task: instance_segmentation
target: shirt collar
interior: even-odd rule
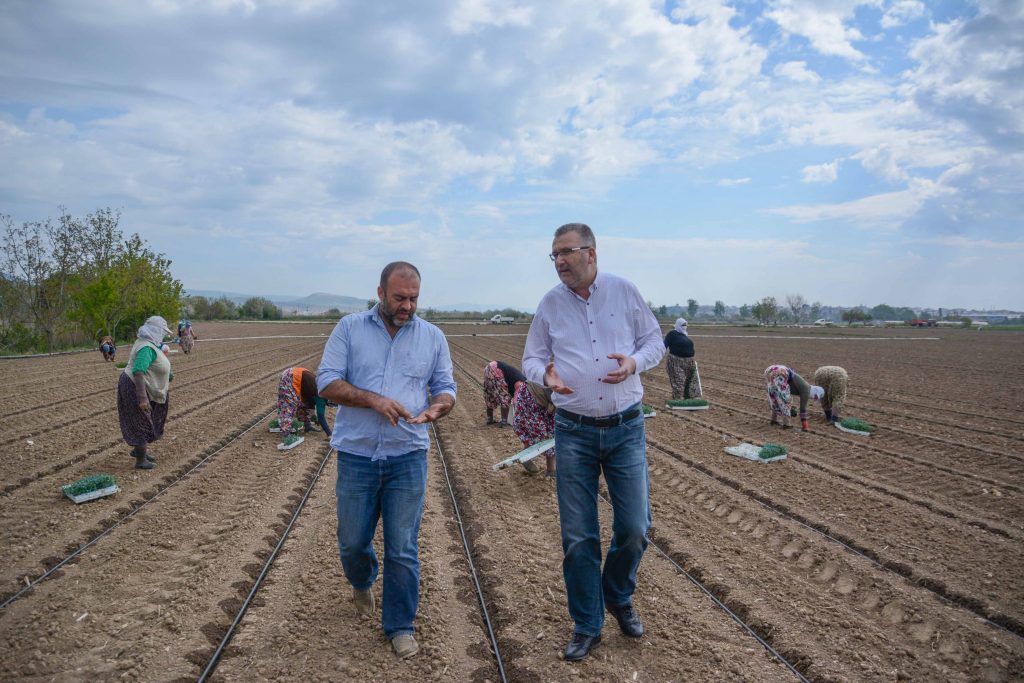
[[[589,292],[592,296],[599,287],[600,282],[603,278],[603,274],[602,271],[598,271],[594,280],[588,289]],[[562,282],[559,282],[560,286],[569,294],[581,300],[583,299],[574,291]]]

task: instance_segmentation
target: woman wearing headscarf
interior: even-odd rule
[[[680,318],[675,322],[674,329],[669,331],[664,340],[664,344],[668,351],[666,365],[672,391],[672,399],[679,399],[700,398],[703,394],[698,380],[696,380],[697,372],[694,345],[687,332],[687,322],[684,318]]]
[[[555,407],[551,400],[551,389],[530,381],[520,381],[515,383],[513,402],[513,413],[512,426],[516,435],[527,448],[537,443],[554,437],[554,419]],[[546,459],[546,473],[548,477],[555,477],[555,461],[554,448],[545,453]],[[540,466],[534,459],[522,463],[527,471],[532,473],[540,471]]]
[[[116,345],[112,337],[107,334],[100,339],[99,345],[99,349],[105,361],[114,361],[116,354]]]
[[[809,426],[807,416],[807,403],[810,398],[821,399],[824,393],[822,387],[810,384],[792,369],[783,365],[771,365],[764,372],[769,406],[772,412],[771,424],[780,425],[780,416],[782,429],[790,429],[790,402],[793,394],[799,396],[800,400],[799,414],[802,431],[809,432]]]
[[[837,366],[821,366],[814,373],[814,383],[822,388],[824,393],[821,399],[821,404],[825,414],[826,420],[830,425],[840,421],[840,412],[843,407],[847,393],[848,375],[844,368]]]
[[[290,450],[303,442],[305,438],[292,433],[294,422],[301,421],[306,432],[312,431],[313,427],[310,418],[309,412],[315,410],[316,420],[329,438],[332,432],[326,421],[325,413],[327,401],[319,396],[316,383],[316,373],[301,367],[286,368],[282,373],[278,389],[278,431],[284,434],[283,442],[278,446],[279,450]]]
[[[515,386],[517,382],[525,382],[526,378],[520,370],[502,361],[491,361],[485,366],[484,375],[484,391],[485,405],[488,425],[495,423],[494,414],[494,408],[500,408],[502,416],[498,427],[504,427],[508,425],[508,416],[512,398],[515,392]]]
[[[169,383],[172,378],[171,365],[167,356],[160,351],[164,337],[171,334],[165,319],[159,316],[152,316],[139,328],[125,368],[119,377],[117,393],[118,414],[121,431],[126,443],[132,447],[131,454],[136,458],[135,469],[153,469],[155,460],[147,449],[149,444],[161,438],[168,412]]]

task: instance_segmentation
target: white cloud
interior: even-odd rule
[[[774,73],[778,76],[799,83],[803,83],[816,84],[820,82],[821,78],[818,74],[808,69],[806,61],[791,61],[781,63],[774,68]]]
[[[998,251],[1011,250],[1015,251],[1024,249],[1024,241],[1000,241],[989,239],[978,239],[955,235],[949,235],[925,239],[912,240],[913,243],[935,245],[959,249],[973,249],[994,250]]]
[[[751,177],[744,177],[742,178],[722,178],[716,183],[721,187],[735,187],[751,183]]]
[[[807,166],[802,169],[803,182],[808,183],[829,183],[833,182],[837,179],[838,161],[834,161],[824,164]]]
[[[848,221],[861,227],[886,228],[897,228],[900,222],[913,215],[926,201],[954,191],[940,184],[925,180],[916,180],[905,190],[867,196],[855,200],[831,204],[799,205],[767,209],[766,213],[785,216],[799,223],[833,220]]]
[[[867,57],[853,46],[852,42],[861,41],[864,37],[858,29],[848,25],[859,7],[876,7],[881,5],[881,0],[775,0],[769,3],[769,8],[764,15],[776,22],[786,32],[802,36],[821,54],[841,57],[859,62]]]
[[[925,15],[925,4],[919,0],[896,0],[885,12],[881,20],[882,27],[887,29],[899,27]]]

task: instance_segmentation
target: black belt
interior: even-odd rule
[[[592,417],[577,414],[561,408],[557,408],[556,414],[575,423],[598,428],[605,428],[617,426],[623,423],[633,420],[641,414],[641,409],[636,408],[620,413],[603,417]]]

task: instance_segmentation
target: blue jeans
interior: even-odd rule
[[[575,632],[592,636],[600,634],[603,626],[605,604],[618,607],[630,604],[635,587],[637,570],[648,543],[646,535],[651,523],[644,420],[642,413],[634,419],[614,427],[600,428],[575,423],[558,414],[555,415],[557,486],[563,553],[563,573],[567,591],[568,605]],[[602,569],[602,556],[598,509],[598,481],[603,471],[614,512],[611,543]]]
[[[418,535],[424,502],[427,474],[426,450],[421,450],[372,462],[368,457],[339,452],[337,457],[338,475],[336,486],[339,555],[346,577],[355,589],[362,591],[369,590],[377,578],[378,562],[373,543],[378,520],[383,518],[384,562],[381,613],[382,626],[387,638],[413,633],[419,597]]]

